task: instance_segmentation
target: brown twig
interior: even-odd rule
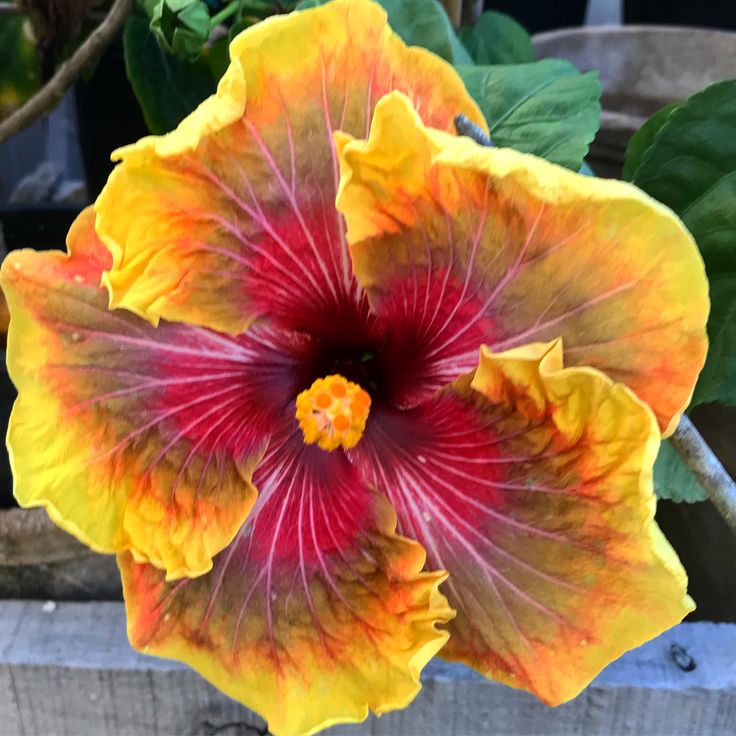
[[[728,525],[736,532],[736,483],[731,477],[687,416],[683,415],[677,428],[669,440],[685,464],[699,482],[711,501]]]
[[[0,124],[0,143],[27,127],[40,117],[51,110],[62,98],[67,90],[82,73],[87,66],[98,58],[113,39],[124,23],[132,8],[133,0],[115,0],[107,16],[70,58],[60,65],[53,77],[33,96]]]
[[[471,26],[475,24],[483,10],[483,0],[441,0],[443,5],[453,26],[457,29],[462,25],[467,25]]]
[[[456,29],[461,24],[463,0],[442,0],[442,3],[452,24]]]
[[[483,0],[463,0],[462,7],[461,24],[465,26],[473,26],[483,12],[484,4]]]

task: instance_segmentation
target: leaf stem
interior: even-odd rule
[[[237,13],[241,4],[241,0],[234,0],[210,19],[210,31]]]
[[[669,440],[685,464],[701,485],[711,501],[728,525],[736,532],[736,483],[731,477],[687,416],[683,415],[676,430]]]

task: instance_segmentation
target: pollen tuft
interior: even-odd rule
[[[298,395],[296,402],[296,418],[303,432],[305,444],[317,444],[322,449],[331,451],[341,447],[349,449],[355,446],[363,435],[370,409],[371,399],[368,393],[357,384],[349,381],[340,375],[331,375],[317,379],[310,388],[303,391]]]

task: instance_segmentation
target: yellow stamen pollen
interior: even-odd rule
[[[371,399],[368,393],[357,384],[349,381],[340,375],[331,375],[317,379],[310,388],[303,391],[298,395],[296,402],[296,417],[303,432],[305,444],[317,443],[321,449],[332,451],[341,446],[346,449],[354,447],[362,437],[370,409]]]

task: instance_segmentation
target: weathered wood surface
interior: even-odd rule
[[[122,603],[56,603],[0,601],[0,735],[103,735],[160,736],[172,734],[267,734],[263,721],[223,695],[181,664],[140,656],[127,645]],[[464,667],[434,662],[425,670],[423,691],[409,709],[359,724],[334,727],[329,734],[387,736],[469,736],[493,734],[579,734],[583,736],[618,734],[733,736],[736,732],[736,624],[686,623],[615,662],[578,699],[557,709],[548,709],[529,695],[486,681]]]
[[[120,600],[122,595],[119,575],[114,556],[96,554],[54,524],[43,508],[29,509],[0,509],[0,598],[52,598],[56,600]]]

